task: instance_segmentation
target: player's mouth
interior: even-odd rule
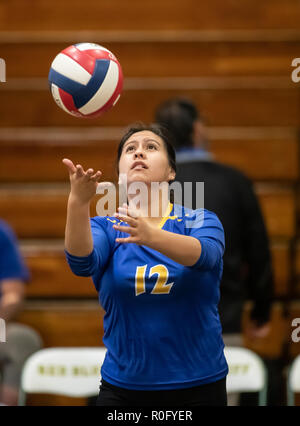
[[[135,161],[132,166],[131,169],[140,170],[144,169],[148,169],[148,167],[144,162],[140,161]]]

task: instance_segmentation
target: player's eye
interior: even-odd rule
[[[149,144],[148,147],[148,149],[153,150],[153,149],[156,150],[157,149],[155,145],[153,144]]]
[[[134,146],[132,144],[130,147],[129,145],[126,149],[126,152],[129,152],[133,150]]]

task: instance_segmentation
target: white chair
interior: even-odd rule
[[[288,369],[287,386],[287,406],[291,406],[295,405],[295,394],[296,392],[300,392],[300,355],[298,355],[294,360],[290,366],[289,371]]]
[[[106,348],[102,347],[70,347],[59,347],[39,350],[30,356],[26,361],[23,367],[22,372],[19,396],[19,405],[26,405],[26,393],[44,393],[62,395],[73,397],[87,397],[97,395],[99,391],[100,381],[100,369],[105,357],[106,352]]]
[[[264,406],[267,402],[267,371],[261,358],[254,352],[248,349],[240,347],[232,347],[226,346],[224,349],[224,354],[228,364],[229,370],[226,383],[227,389],[227,393],[258,392],[259,398],[258,405]]]

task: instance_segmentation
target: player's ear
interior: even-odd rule
[[[173,168],[170,167],[169,174],[169,182],[175,180],[176,174],[176,173]]]

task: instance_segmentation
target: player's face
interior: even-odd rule
[[[175,174],[169,163],[168,157],[164,142],[159,136],[152,132],[147,130],[138,132],[131,135],[125,143],[122,152],[119,163],[119,174],[127,174],[127,183],[129,184],[136,181],[147,183],[169,181],[175,179]]]

